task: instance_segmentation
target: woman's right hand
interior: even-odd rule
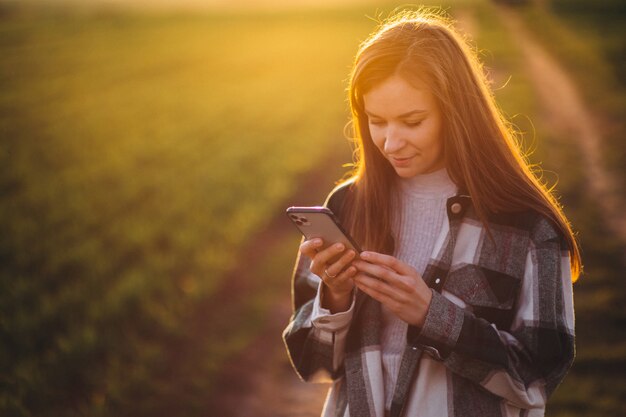
[[[300,245],[300,252],[304,255],[311,259],[310,271],[319,276],[325,286],[324,296],[322,301],[323,307],[330,309],[333,312],[344,311],[348,309],[351,301],[351,296],[354,286],[353,278],[357,271],[355,267],[349,264],[355,259],[356,255],[355,251],[346,249],[344,245],[340,243],[336,243],[322,250],[323,242],[319,237],[314,239],[305,241]]]

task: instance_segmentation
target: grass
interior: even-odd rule
[[[529,7],[522,11],[528,25],[549,51],[557,57],[567,67],[568,71],[576,80],[585,100],[596,119],[606,145],[604,149],[604,161],[606,166],[620,182],[621,197],[626,197],[623,186],[626,182],[626,150],[622,143],[626,128],[623,122],[626,103],[626,87],[623,76],[625,72],[623,60],[624,42],[624,20],[626,16],[626,9],[619,1],[607,0],[589,3],[580,1],[566,2],[554,0],[549,3],[550,7]]]
[[[621,307],[626,300],[621,273],[624,269],[624,253],[625,243],[618,240],[614,231],[607,229],[595,202],[577,184],[582,183],[584,174],[579,167],[573,181],[566,177],[561,182],[563,201],[570,217],[579,232],[579,239],[582,245],[585,273],[575,288],[575,301],[577,316],[577,359],[570,373],[551,400],[549,411],[553,416],[594,416],[623,414],[626,410],[621,400],[626,392],[626,352],[624,326],[626,319]],[[617,57],[624,33],[620,25],[625,16],[623,7],[616,2],[608,1],[589,3],[552,1],[549,8],[529,7],[521,11],[528,26],[549,51],[556,56],[576,82],[597,123],[603,139],[604,165],[620,184],[626,184],[626,149],[623,145],[624,132],[623,111],[626,98],[623,82],[617,75],[624,71]],[[560,153],[566,155],[563,163],[571,166],[581,159],[571,149],[567,153],[548,137],[545,153],[552,154]],[[625,188],[617,186],[622,199],[626,198]]]
[[[3,19],[0,72],[5,87],[0,95],[1,162],[0,247],[1,318],[0,331],[7,342],[0,353],[3,381],[1,406],[5,412],[48,411],[51,416],[71,408],[90,415],[100,403],[141,404],[161,389],[151,380],[168,340],[179,337],[180,322],[192,312],[195,303],[211,294],[234,263],[237,251],[250,235],[283,208],[279,206],[294,190],[301,174],[321,164],[330,147],[349,149],[341,134],[344,117],[343,82],[364,23],[332,13],[317,17],[293,16],[147,16],[117,13],[81,16],[60,13],[19,15]]]

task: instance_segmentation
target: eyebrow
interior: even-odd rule
[[[405,118],[413,115],[427,113],[427,111],[425,110],[413,110],[406,113],[404,113],[398,116],[398,118]],[[369,112],[370,111],[365,110],[365,113],[370,117],[381,118],[383,117],[381,117]]]

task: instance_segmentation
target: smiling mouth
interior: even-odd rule
[[[394,165],[398,166],[402,166],[408,164],[414,157],[415,156],[411,156],[409,157],[389,157],[389,158]]]

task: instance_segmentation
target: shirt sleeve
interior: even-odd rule
[[[307,286],[311,298],[296,306],[293,314],[287,327],[283,333],[283,337],[291,362],[299,376],[305,381],[328,382],[339,377],[342,369],[347,336],[354,312],[355,298],[354,294],[350,308],[344,312],[333,314],[328,310],[321,307],[321,298],[323,291],[323,286],[320,279],[309,271],[308,266],[309,262],[303,257],[299,257],[294,275],[294,287],[297,291],[304,292]]]
[[[355,297],[354,292],[353,292],[351,304],[348,310],[332,314],[329,310],[321,306],[321,302],[325,286],[320,281],[315,299],[314,300],[311,318],[313,326],[321,331],[338,332],[348,327],[352,319],[354,313]],[[337,339],[337,334],[334,338]]]
[[[543,408],[548,398],[564,377],[574,358],[574,317],[572,285],[569,253],[560,234],[544,221],[538,228],[531,239],[526,257],[523,279],[517,300],[511,327],[503,330],[435,291],[424,324],[411,342],[423,347],[426,352],[434,352],[433,356],[442,361],[452,371],[479,384],[485,389],[517,407],[524,409]]]

